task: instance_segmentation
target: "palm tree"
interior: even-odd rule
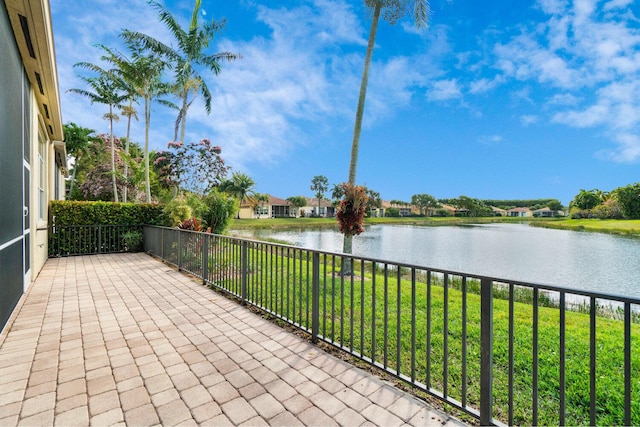
[[[125,155],[128,156],[129,154],[130,140],[130,127],[132,119],[138,120],[137,110],[133,106],[134,98],[130,97],[128,106],[124,106],[121,110],[121,115],[127,117],[127,127],[125,139]],[[129,182],[129,162],[125,162],[124,167],[124,177],[125,181]],[[127,203],[128,191],[128,187],[125,185],[123,189],[123,202]]]
[[[72,122],[64,125],[64,132],[66,149],[68,154],[74,158],[73,172],[70,181],[68,193],[68,197],[71,198],[72,196],[78,170],[83,156],[87,155],[90,143],[99,139],[94,133],[94,129],[84,128],[79,126]]]
[[[114,199],[115,203],[119,201],[117,187],[115,161],[115,150],[113,126],[113,122],[118,120],[119,116],[113,110],[122,108],[121,102],[125,100],[127,96],[122,90],[123,85],[118,76],[111,71],[107,71],[96,65],[84,61],[73,66],[88,69],[97,73],[97,77],[81,77],[90,87],[93,91],[74,88],[67,90],[90,99],[91,103],[101,103],[109,106],[109,113],[103,116],[109,120],[111,155],[111,170]]]
[[[258,212],[258,220],[260,217],[261,212],[264,205],[264,203],[269,203],[269,197],[267,194],[261,193],[254,193],[253,198],[252,196],[253,201],[255,204],[260,206],[261,208]]]
[[[300,208],[306,206],[307,202],[306,198],[302,196],[292,196],[286,199],[286,201],[295,209],[294,213],[296,218],[299,216]]]
[[[116,67],[114,71],[123,79],[119,82],[123,84],[122,90],[127,94],[128,105],[121,107],[121,115],[127,117],[127,121],[124,152],[125,150],[125,156],[129,156],[130,136],[130,129],[132,119],[138,120],[137,111],[133,105],[138,96],[136,87],[129,77],[131,69],[136,65],[119,52],[113,50],[101,44],[96,45],[107,53],[100,58]],[[127,183],[129,174],[129,162],[124,162],[124,179]],[[123,188],[123,202],[127,202],[128,194],[128,188],[126,183]]]
[[[228,193],[238,199],[241,206],[249,200],[255,193],[253,189],[255,185],[255,181],[250,177],[244,173],[234,172],[232,175],[231,179],[224,181],[220,184],[220,190]],[[240,213],[238,210],[238,219]]]
[[[366,6],[373,10],[372,19],[360,88],[355,120],[350,161],[348,180],[348,184],[355,185],[361,130],[368,82],[369,70],[374,47],[378,23],[381,13],[383,18],[393,25],[408,12],[413,4],[413,17],[415,25],[419,28],[427,25],[429,12],[429,0],[365,0]],[[352,253],[352,242],[353,236],[344,234],[343,253]],[[347,271],[342,271],[350,274],[350,265],[346,265]]]
[[[328,180],[324,175],[319,175],[313,177],[310,188],[314,193],[318,201],[318,208],[317,215],[320,216],[321,199],[324,197],[324,193],[328,190]]]
[[[197,67],[205,67],[218,75],[220,71],[220,60],[232,61],[241,57],[239,55],[228,52],[222,52],[208,55],[204,52],[216,33],[224,27],[225,21],[205,23],[200,27],[198,16],[200,12],[201,0],[196,0],[188,30],[183,29],[169,11],[159,3],[153,0],[147,2],[158,11],[160,20],[166,25],[175,40],[177,47],[169,46],[148,35],[138,32],[126,30],[122,33],[127,39],[140,41],[143,46],[165,57],[172,66],[175,72],[175,91],[181,102],[174,130],[174,141],[184,142],[187,112],[197,95],[198,91],[202,94],[207,112],[211,112],[211,94],[204,80],[198,72]],[[180,139],[178,139],[178,131],[180,131]]]
[[[144,107],[145,129],[144,161],[146,202],[151,202],[149,170],[149,133],[152,102],[156,100],[165,105],[176,108],[173,104],[159,97],[170,92],[170,86],[161,81],[162,74],[167,65],[158,55],[145,53],[137,39],[129,39],[123,32],[122,36],[131,54],[131,59],[121,53],[108,48],[102,45],[98,45],[109,54],[101,58],[115,66],[114,73],[120,77],[120,81],[129,101],[129,107],[122,107],[127,109],[127,115],[131,116],[132,101],[138,98],[142,98]],[[128,155],[129,138],[128,137],[129,127],[128,125],[125,151]]]
[[[415,25],[419,28],[427,25],[428,21],[429,8],[429,4],[428,0],[415,0],[411,1],[405,0],[365,0],[366,5],[373,10],[373,17],[370,30],[363,72],[362,76],[354,129],[348,183],[355,185],[358,154],[363,115],[368,82],[369,70],[373,52],[379,18],[382,13],[384,19],[393,25],[407,13],[411,3],[413,3],[413,17]]]

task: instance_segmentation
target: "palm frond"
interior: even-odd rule
[[[152,0],[148,0],[148,4],[155,8],[159,15],[160,21],[164,23],[172,34],[179,46],[182,50],[185,44],[186,40],[186,35],[183,29],[168,10],[158,2]]]
[[[160,104],[169,108],[177,110],[179,109],[178,105],[170,101],[163,99],[157,99],[156,101]]]
[[[415,0],[414,11],[414,23],[418,28],[427,27],[428,25],[430,10],[430,6],[428,0]]]
[[[204,102],[205,102],[205,106],[207,113],[211,113],[211,107],[212,97],[210,92],[205,82],[198,76],[200,80],[201,84],[200,85],[200,93],[202,94]]]

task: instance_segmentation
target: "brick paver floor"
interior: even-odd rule
[[[166,425],[415,425],[463,425],[456,420],[376,377],[330,355],[307,341],[284,330],[145,254],[118,254],[49,259],[0,337],[0,425]]]

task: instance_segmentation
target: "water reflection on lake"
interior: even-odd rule
[[[479,225],[426,227],[397,225],[380,225],[368,226],[363,234],[354,238],[353,251],[355,255],[507,279],[546,284],[640,298],[640,239],[606,234],[555,230],[533,227],[523,224],[477,224]],[[279,239],[301,247],[341,253],[343,236],[334,230],[306,230],[256,230],[232,233],[247,237]]]

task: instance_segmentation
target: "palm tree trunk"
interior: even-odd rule
[[[110,118],[109,116],[110,124],[110,131],[111,153],[111,159],[112,177],[112,181],[114,197],[114,201],[117,202],[119,201],[117,189],[117,185],[115,163],[115,148],[114,144],[113,121],[113,110],[110,104]]]
[[[185,136],[186,130],[186,118],[188,106],[187,101],[188,95],[188,91],[187,91],[183,99],[182,115],[181,119],[180,140],[180,141],[184,143]]]
[[[76,156],[75,160],[73,173],[70,180],[70,185],[68,194],[67,198],[71,199],[72,195],[73,188],[75,183],[76,176],[79,160],[79,156]]]
[[[363,71],[354,127],[348,182],[355,185],[359,146],[361,131],[368,81],[369,70],[373,52],[382,3],[382,1],[377,1],[374,10]],[[343,253],[352,254],[352,246],[353,236],[344,234]],[[341,274],[346,275],[351,274],[352,269],[350,259],[344,259],[342,265]]]
[[[354,127],[348,183],[355,185],[357,164],[361,131],[365,103],[368,81],[369,70],[374,46],[382,2],[378,1],[375,7],[369,37],[363,72],[362,77],[355,122]]]
[[[145,178],[145,184],[146,202],[151,203],[150,179],[149,164],[149,134],[150,120],[151,100],[146,98],[145,99],[144,113],[145,115],[145,137],[144,156]]]
[[[129,106],[129,114],[128,116],[127,127],[125,145],[125,152],[128,156],[129,152],[129,143],[130,129],[131,119],[132,103],[132,99],[130,99]],[[123,202],[127,203],[128,187],[128,159],[125,159],[124,168],[124,178],[125,182],[123,190]]]
[[[181,95],[182,101],[182,105],[179,111],[174,130],[174,141],[184,142],[185,133],[186,125],[186,115],[188,107],[188,90]],[[178,141],[178,133],[180,129],[180,138]]]

